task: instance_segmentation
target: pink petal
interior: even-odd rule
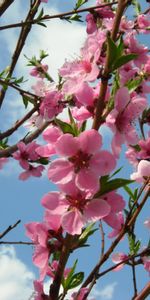
[[[37,147],[36,152],[38,154],[42,157],[48,157],[56,153],[55,149],[53,145],[48,144],[46,145]]]
[[[95,171],[98,175],[98,172],[100,176],[104,176],[108,174],[114,169],[116,165],[116,161],[114,157],[110,152],[104,150],[94,155],[93,156],[90,161],[90,166],[93,172]]]
[[[86,82],[82,82],[79,87],[76,93],[75,94],[77,98],[80,103],[85,105],[88,106],[93,106],[94,98],[94,93],[93,88],[89,86]]]
[[[80,235],[82,231],[82,229],[84,225],[84,219],[82,215],[78,210],[74,209],[67,212],[65,214],[62,218],[62,226],[64,230],[72,235],[76,235],[74,234]]]
[[[100,148],[102,145],[102,138],[101,136],[96,130],[92,129],[91,130],[85,131],[81,133],[79,137],[80,145],[80,149],[84,152],[90,154],[96,153]]]
[[[125,87],[123,87],[119,89],[116,94],[115,99],[115,107],[119,112],[123,110],[129,102],[130,101],[130,97],[128,89]]]
[[[48,194],[44,195],[41,201],[41,204],[46,208],[50,210],[54,210],[59,204],[59,199],[60,193],[58,192],[49,192]]]
[[[73,171],[73,164],[68,161],[64,159],[58,159],[56,160],[50,164],[50,166],[48,170],[48,179],[57,184],[65,184],[73,179],[74,174]]]
[[[93,172],[92,171],[87,169],[84,169],[80,171],[76,176],[75,182],[78,188],[82,190],[90,191],[95,192],[100,188],[99,179],[97,175]]]
[[[94,222],[98,220],[103,218],[109,214],[111,209],[108,203],[107,202],[101,199],[93,199],[87,204],[84,211],[84,215],[86,219],[91,221]]]
[[[70,134],[65,134],[61,136],[57,141],[55,146],[57,154],[59,154],[61,156],[67,156],[67,157],[75,155],[79,149],[78,143],[77,139]]]

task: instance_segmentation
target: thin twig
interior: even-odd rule
[[[150,189],[149,187],[143,198],[141,202],[135,211],[130,220],[127,219],[127,220],[121,230],[118,236],[114,241],[110,247],[97,264],[93,269],[87,278],[84,282],[82,286],[83,287],[85,287],[90,284],[94,277],[95,279],[97,275],[100,268],[109,257],[120,241],[125,234],[131,226],[135,223],[136,219],[141,211],[148,198],[150,194]]]
[[[34,107],[22,118],[16,122],[15,123],[13,126],[6,131],[2,133],[0,133],[0,141],[5,138],[10,136],[11,135],[25,122],[33,115],[33,113],[37,111],[38,107],[37,105],[36,107]]]
[[[109,65],[110,57],[111,54],[108,47],[106,57],[106,61],[102,78],[101,77],[101,82],[100,91],[98,99],[95,110],[95,115],[92,128],[98,130],[100,126],[103,122],[102,118],[102,114],[104,110],[105,106],[105,100],[106,94],[109,78],[110,72],[110,68],[111,66]],[[120,24],[122,16],[126,7],[128,3],[126,0],[119,0],[118,3],[116,14],[114,21],[111,35],[111,39],[114,41],[116,40],[119,29]]]
[[[132,265],[131,268],[132,268],[133,282],[134,291],[134,295],[132,299],[134,300],[137,295],[137,291],[138,293],[137,288],[136,276],[135,267],[135,263],[134,265],[135,262],[133,257],[132,261]]]
[[[8,226],[9,227],[5,229],[0,235],[0,239],[2,239],[5,235],[16,227],[21,221],[22,220],[18,220],[15,224]]]
[[[20,55],[23,48],[28,35],[32,27],[32,24],[29,24],[22,26],[21,30],[16,47],[12,57],[12,60],[10,66],[9,71],[7,75],[8,78],[11,78],[12,75],[18,60]],[[29,11],[26,18],[26,21],[31,21],[33,20],[35,16],[39,6],[41,3],[41,1],[39,0],[35,0],[34,2],[34,6]],[[6,91],[6,89],[2,88],[0,92],[0,108],[2,105],[3,101],[5,97]],[[6,83],[10,81],[8,79]]]
[[[34,245],[34,243],[30,242],[16,241],[18,242],[14,241],[0,241],[0,244],[4,244],[17,245]]]
[[[31,142],[39,136],[44,130],[44,129],[48,127],[51,122],[52,121],[47,121],[45,122],[44,122],[42,126],[34,131],[34,132],[28,135],[24,138],[21,140],[26,144],[27,144]],[[17,152],[18,147],[17,144],[19,143],[17,143],[12,146],[5,148],[7,149],[0,150],[0,157],[8,157],[12,155],[16,150]]]
[[[2,15],[9,7],[14,1],[15,0],[1,0],[0,5],[0,16],[2,16]]]
[[[92,6],[87,8],[75,10],[70,11],[58,14],[52,15],[47,15],[43,17],[39,20],[38,18],[28,21],[16,23],[14,24],[10,24],[3,26],[0,27],[0,30],[3,30],[17,27],[21,27],[25,25],[32,24],[36,24],[40,21],[47,21],[52,19],[56,19],[58,18],[62,19],[67,16],[70,16],[76,13],[83,13],[88,11],[90,12],[96,9],[101,8],[108,6],[112,6],[118,3],[117,0],[116,2],[103,4],[102,5]]]
[[[150,282],[147,283],[147,284],[137,296],[134,300],[145,300],[150,294]]]

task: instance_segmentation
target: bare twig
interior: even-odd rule
[[[137,296],[134,300],[145,300],[150,294],[150,282],[147,283],[147,284]]]
[[[101,84],[99,96],[96,106],[95,111],[95,115],[92,127],[97,130],[98,130],[101,124],[102,122],[103,124],[102,116],[105,106],[105,101],[106,93],[109,79],[110,71],[110,67],[112,66],[109,66],[110,56],[111,54],[108,47],[106,57],[106,61],[102,78],[101,79]],[[114,22],[111,35],[111,39],[114,41],[116,40],[122,16],[126,7],[128,3],[126,0],[119,0],[115,18],[114,21]]]
[[[149,187],[143,198],[141,202],[131,217],[129,221],[128,218],[118,236],[114,241],[110,247],[103,256],[97,264],[93,269],[83,284],[82,287],[85,287],[90,284],[93,279],[96,278],[97,275],[100,268],[109,257],[122,238],[124,235],[133,224],[135,223],[136,219],[141,211],[148,198],[150,195],[150,189]]]
[[[18,220],[15,224],[8,226],[9,227],[5,229],[0,235],[0,239],[2,239],[6,234],[7,236],[7,233],[14,229],[21,221],[22,220]]]
[[[0,3],[0,16],[2,16],[2,15],[9,7],[14,1],[15,0],[1,0]]]
[[[41,18],[40,21],[47,21],[53,19],[60,18],[58,19],[63,19],[65,17],[70,16],[76,13],[83,13],[88,11],[90,12],[96,9],[101,8],[108,6],[112,6],[118,3],[116,0],[115,2],[103,4],[82,9],[74,10],[58,14],[52,15],[47,15]],[[39,21],[39,19],[33,19],[33,20],[22,22],[17,23],[13,24],[9,24],[4,26],[0,26],[0,30],[4,30],[17,27],[22,27],[24,25],[33,24],[37,24]]]
[[[0,244],[4,244],[15,245],[34,245],[34,243],[30,242],[16,241],[18,242],[14,241],[0,241]]]
[[[137,295],[137,286],[136,277],[135,266],[135,262],[133,257],[132,262],[132,267],[131,265],[132,269],[133,280],[134,294],[134,295],[132,299],[136,299],[135,298]]]
[[[2,133],[0,133],[0,141],[5,138],[11,135],[26,121],[33,115],[33,113],[37,111],[38,107],[37,105],[36,107],[34,107],[22,118],[16,122],[15,123],[13,126],[6,131]]]
[[[28,135],[23,139],[21,140],[26,144],[27,144],[31,142],[35,139],[42,133],[44,129],[48,127],[48,126],[51,122],[52,121],[48,121],[44,122],[42,126],[34,131],[34,132]],[[12,155],[12,153],[13,153],[18,150],[17,144],[19,143],[14,144],[14,145],[2,150],[0,150],[0,157],[8,157]]]
[[[31,29],[32,25],[33,24],[29,24],[22,26],[21,30],[16,47],[12,57],[12,61],[11,62],[9,71],[7,75],[8,78],[11,78],[12,75],[18,60],[25,43],[27,37]],[[36,13],[41,2],[40,0],[35,0],[34,2],[34,6],[30,10],[28,13],[27,18],[26,16],[26,21],[31,21],[33,20]],[[1,108],[6,92],[6,90],[2,88],[0,92],[0,106]],[[10,79],[6,80],[6,84],[11,80],[8,80]]]

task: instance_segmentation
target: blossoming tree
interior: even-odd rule
[[[72,294],[69,299],[76,300],[87,300],[93,287],[102,276],[114,270],[120,270],[126,263],[130,267],[133,277],[133,299],[138,300],[146,299],[150,292],[150,284],[146,283],[142,291],[138,291],[138,284],[136,280],[136,266],[140,265],[150,272],[150,253],[149,242],[146,247],[139,239],[135,229],[136,221],[150,194],[149,184],[150,172],[150,137],[149,133],[150,115],[148,94],[150,90],[150,57],[148,47],[140,43],[138,37],[141,33],[147,37],[150,29],[150,14],[149,1],[144,1],[145,11],[136,0],[120,0],[116,1],[102,0],[96,0],[95,6],[88,6],[88,0],[78,0],[72,10],[58,15],[47,15],[41,7],[49,0],[30,0],[29,9],[26,19],[19,23],[0,26],[0,31],[16,27],[21,28],[16,47],[10,67],[0,71],[0,104],[2,108],[8,88],[17,90],[27,111],[23,117],[16,121],[12,127],[0,133],[0,170],[12,159],[17,160],[24,171],[19,175],[19,180],[28,180],[31,176],[40,177],[45,169],[49,180],[56,185],[56,190],[43,195],[41,203],[45,210],[42,222],[33,222],[25,224],[26,234],[31,240],[34,245],[33,262],[39,269],[39,277],[34,283],[34,300],[60,300],[67,299],[68,291],[72,290]],[[70,22],[81,21],[82,12],[86,12],[86,25],[87,37],[80,51],[80,56],[72,61],[66,60],[58,72],[58,82],[54,81],[44,60],[48,55],[44,50],[32,57],[27,57],[28,65],[31,66],[30,75],[35,77],[36,83],[28,90],[23,89],[24,77],[16,78],[13,74],[25,42],[31,30],[35,30],[34,25],[37,24],[46,27],[46,22],[54,18],[59,18]],[[76,272],[77,261],[68,268],[68,260],[72,253],[82,246],[84,252],[89,238],[99,228],[101,235],[101,253],[96,265],[91,267],[91,271],[86,278],[83,272]],[[121,178],[120,156],[123,152],[132,168],[130,178]],[[29,132],[13,145],[9,142],[9,138],[28,121]],[[111,149],[106,149],[104,142],[104,137],[100,130],[104,126],[111,130]],[[121,245],[121,241],[126,235],[128,242],[128,252],[115,252],[116,246]],[[14,0],[0,2],[0,13],[2,16]],[[111,245],[106,250],[105,241],[104,223],[110,230],[107,239],[113,239]],[[43,286],[46,277],[51,278],[50,282],[49,294],[45,294]],[[0,235],[1,239],[19,223],[7,229]],[[135,9],[135,13],[130,20],[127,13],[130,8]],[[150,219],[145,219],[145,226],[150,230]],[[110,268],[105,267],[106,260],[110,262]],[[37,140],[41,134],[43,142]],[[120,188],[124,189],[126,193],[122,194]]]

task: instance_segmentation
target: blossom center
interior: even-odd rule
[[[74,167],[75,173],[77,173],[82,169],[90,167],[89,166],[89,162],[91,157],[92,156],[88,154],[83,152],[80,150],[79,150],[76,155],[69,158],[69,161],[73,163]]]

